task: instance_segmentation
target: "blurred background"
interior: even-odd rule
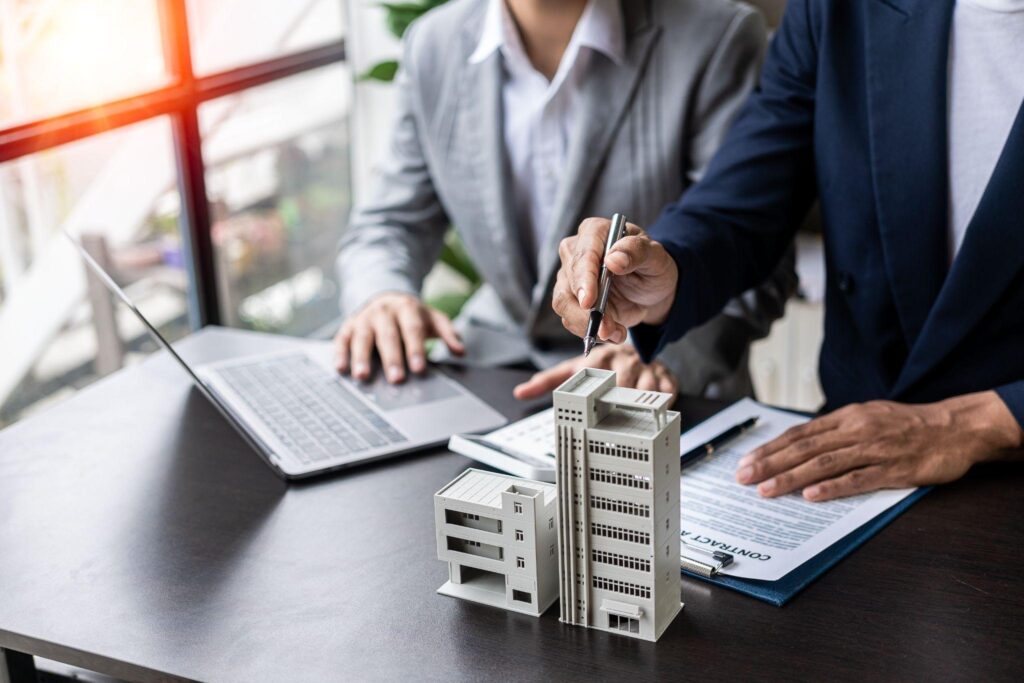
[[[169,338],[177,339],[207,323],[328,339],[338,326],[337,287],[333,272],[335,248],[354,200],[367,191],[388,135],[393,96],[385,64],[396,56],[405,2],[388,8],[357,0],[0,0],[0,427],[8,424],[156,350],[138,323],[88,276],[62,231],[76,234]],[[751,364],[760,399],[813,410],[820,399],[816,376],[817,348],[821,341],[821,244],[813,229],[801,237],[800,264],[803,289],[769,339],[758,344]],[[456,259],[447,258],[428,279],[427,297],[442,303],[473,288]],[[772,23],[778,20],[783,0],[760,1]]]

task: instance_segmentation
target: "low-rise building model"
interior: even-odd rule
[[[475,469],[468,469],[434,495],[436,540],[438,557],[449,564],[449,580],[437,591],[443,594],[536,616],[541,614],[558,598],[556,511],[556,489],[553,485]]]

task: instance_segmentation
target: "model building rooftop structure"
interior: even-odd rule
[[[477,504],[500,510],[502,503],[502,494],[508,491],[530,496],[540,494],[543,498],[544,507],[556,501],[557,491],[554,485],[522,479],[517,477],[469,468],[435,495],[447,500]]]
[[[668,394],[616,387],[615,372],[584,368],[554,391],[558,502],[559,582],[561,621],[656,641],[680,610],[679,531],[679,413],[667,410],[672,398]]]
[[[475,469],[468,469],[435,494],[435,525],[438,557],[449,564],[449,580],[437,591],[443,594],[537,616],[544,612],[558,597],[556,516],[557,512],[557,491],[554,485]]]

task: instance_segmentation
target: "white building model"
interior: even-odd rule
[[[672,399],[668,394],[616,387],[615,372],[584,368],[554,391],[558,501],[559,589],[562,621],[654,641],[658,639],[680,610],[680,416],[666,409]]]
[[[554,485],[469,468],[435,495],[435,524],[438,558],[449,563],[449,580],[437,591],[443,594],[537,616],[543,613],[558,596],[556,511],[556,489]]]

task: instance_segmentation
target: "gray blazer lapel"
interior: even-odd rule
[[[604,55],[595,55],[580,95],[580,119],[569,150],[566,168],[545,240],[538,259],[538,280],[533,292],[533,310],[545,303],[546,294],[557,271],[559,242],[578,228],[576,222],[617,132],[634,97],[660,30],[650,22],[648,3],[629,0],[622,3],[627,41],[626,55],[623,64],[617,65]]]
[[[510,172],[504,145],[502,103],[503,70],[501,58],[497,52],[479,64],[468,64],[468,58],[475,46],[479,31],[479,27],[466,33],[467,50],[463,63],[460,93],[456,105],[449,157],[453,164],[463,168],[458,181],[468,195],[474,197],[478,224],[455,226],[464,232],[477,231],[486,233],[476,242],[490,251],[486,259],[476,259],[479,265],[488,267],[486,275],[510,310],[521,320],[527,318],[534,271],[524,253],[520,238],[514,233],[516,225],[512,209]]]

